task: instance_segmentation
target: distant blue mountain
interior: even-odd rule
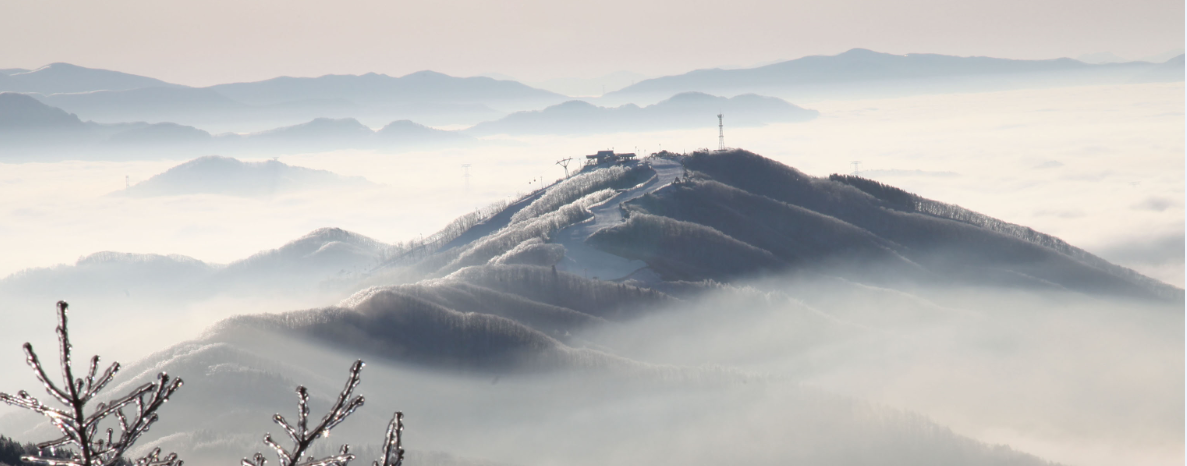
[[[357,118],[374,125],[398,119],[414,119],[435,124],[470,124],[501,116],[510,111],[538,108],[563,101],[567,97],[519,83],[482,77],[460,78],[429,71],[423,71],[400,77],[371,73],[363,75],[330,75],[313,78],[280,77],[258,82],[225,84],[202,88],[181,86],[154,79],[111,71],[90,69],[66,64],[54,64],[32,71],[16,69],[0,71],[0,91],[28,92],[48,104],[78,115],[83,119],[107,123],[127,121],[170,122],[204,127],[212,131],[254,131],[321,118]]]
[[[148,154],[158,156],[166,154],[185,155],[219,153],[272,153],[290,151],[325,151],[343,149],[388,149],[445,143],[465,143],[473,138],[459,132],[434,129],[406,120],[393,121],[377,132],[353,118],[334,119],[318,118],[304,123],[248,134],[227,133],[214,136],[202,129],[170,122],[153,123],[139,122],[99,123],[81,120],[78,116],[47,104],[31,95],[0,91],[0,156],[42,160],[54,153],[53,159],[63,155],[73,158],[117,154],[120,158]],[[172,94],[174,89],[147,88],[143,90],[118,92],[131,93],[165,91]],[[197,91],[205,93],[214,91],[184,88],[184,92]],[[88,94],[66,94],[57,96],[76,96]],[[105,91],[89,95],[112,94]]]
[[[683,74],[646,80],[606,95],[608,101],[624,101],[639,96],[671,95],[680,92],[696,91],[723,94],[742,92],[767,92],[815,90],[824,87],[839,87],[850,90],[876,84],[891,84],[898,85],[925,84],[923,92],[949,89],[953,85],[985,86],[985,79],[998,80],[1009,79],[1015,87],[1019,78],[1065,79],[1121,82],[1156,65],[1143,62],[1092,65],[1068,58],[1044,60],[1019,60],[983,57],[963,57],[932,54],[895,55],[863,49],[853,49],[834,56],[810,56],[750,69],[702,69]]]
[[[280,77],[258,82],[222,84],[210,88],[234,100],[252,105],[272,105],[314,99],[340,99],[363,105],[379,105],[395,103],[476,103],[522,105],[532,106],[562,101],[565,96],[527,86],[517,82],[481,77],[460,78],[430,71],[421,71],[401,77],[393,77],[383,74],[370,73],[362,75],[328,75],[314,78]]]
[[[157,123],[151,124],[136,125],[130,129],[117,132],[107,138],[108,143],[125,144],[180,144],[209,143],[212,139],[212,135],[205,131],[192,127],[170,123]]]
[[[1185,74],[1185,64],[1184,55],[1180,54],[1136,77],[1134,81],[1141,82],[1166,82],[1183,81]]]
[[[439,130],[408,120],[397,120],[386,125],[376,132],[377,139],[384,142],[405,142],[409,141],[432,142],[465,141],[471,138],[459,132]]]
[[[308,122],[296,125],[278,128],[249,135],[251,139],[303,140],[318,140],[323,141],[337,139],[347,139],[370,138],[374,133],[371,129],[354,119],[349,118],[341,119],[319,118]]]
[[[37,131],[60,131],[83,130],[86,125],[75,115],[54,107],[48,106],[27,95],[11,92],[0,92],[0,133],[7,133]]]
[[[39,95],[35,96],[47,104],[78,114],[83,118],[106,122],[135,121],[178,121],[191,124],[196,119],[233,115],[250,110],[248,106],[230,99],[215,91],[208,89],[181,87],[148,87],[126,90],[108,90],[91,92]]]
[[[109,70],[87,68],[65,63],[54,63],[31,71],[18,69],[0,70],[0,91],[33,92],[45,94],[62,93],[74,93],[107,90],[126,90],[150,87],[181,87],[157,79]]]
[[[218,156],[205,156],[180,164],[116,194],[139,197],[194,194],[221,194],[239,196],[258,196],[309,188],[317,188],[335,185],[371,184],[364,179],[343,177],[327,171],[291,166],[275,160],[259,162],[244,162],[233,158]]]
[[[245,135],[225,134],[216,138],[225,142],[224,146],[244,148],[251,150],[288,150],[309,151],[347,149],[380,149],[450,142],[466,142],[472,138],[459,132],[434,129],[406,120],[397,121],[390,123],[377,132],[353,118],[334,119],[330,118],[318,118],[308,122]]]
[[[645,107],[629,104],[611,108],[596,106],[584,101],[570,101],[538,111],[518,112],[499,120],[481,123],[468,130],[469,134],[575,134],[659,130],[711,126],[717,123],[716,115],[724,112],[732,125],[755,126],[778,122],[806,121],[816,117],[818,112],[793,105],[781,99],[750,94],[727,98],[696,92],[678,94],[656,104]]]

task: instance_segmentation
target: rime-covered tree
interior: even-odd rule
[[[284,429],[294,444],[291,449],[286,449],[274,441],[269,433],[264,435],[263,442],[274,450],[282,466],[347,466],[355,457],[349,450],[349,445],[343,445],[338,454],[319,459],[311,458],[303,462],[311,445],[319,438],[328,436],[330,430],[363,405],[365,400],[363,396],[352,396],[354,390],[360,382],[360,373],[364,365],[363,361],[357,360],[352,366],[345,386],[329,411],[315,427],[309,428],[308,390],[303,386],[298,386],[296,390],[298,397],[298,415],[296,425],[291,424],[280,414],[274,415],[273,420]],[[383,449],[383,458],[373,462],[373,466],[401,466],[404,454],[402,444],[403,416],[401,412],[396,412],[386,431]],[[257,453],[250,459],[242,459],[242,466],[264,466],[267,460],[261,453]]]
[[[97,355],[92,357],[85,377],[76,378],[73,371],[67,321],[68,303],[61,301],[57,302],[58,325],[56,331],[58,335],[62,381],[61,387],[51,380],[30,343],[23,344],[28,364],[49,395],[66,407],[58,408],[43,403],[22,389],[15,396],[0,392],[0,401],[36,412],[47,417],[50,423],[62,432],[62,437],[37,444],[38,448],[52,451],[59,447],[72,447],[73,453],[67,458],[24,456],[23,461],[54,466],[114,466],[124,462],[123,455],[158,419],[157,411],[183,383],[180,378],[172,379],[165,373],[159,373],[155,381],[141,385],[122,397],[106,402],[100,402],[88,415],[86,406],[113,378],[120,368],[119,363],[114,363],[100,374],[98,370],[99,359]],[[136,466],[181,466],[182,462],[173,453],[160,457],[160,449],[156,448],[145,456],[134,461]],[[118,433],[110,426],[101,434],[99,425],[113,416],[117,421]]]
[[[67,324],[67,302],[59,301],[57,306],[60,361],[63,381],[60,387],[51,380],[30,343],[23,344],[27,362],[49,395],[66,407],[60,408],[46,405],[22,389],[15,396],[0,392],[0,401],[42,414],[63,433],[62,437],[35,445],[39,452],[49,451],[49,455],[25,455],[20,458],[25,462],[54,466],[180,466],[184,463],[173,452],[162,457],[160,448],[155,448],[143,457],[130,462],[123,457],[132,446],[159,418],[156,412],[183,383],[180,378],[171,378],[164,372],[158,374],[156,381],[141,385],[123,397],[107,402],[100,402],[88,415],[86,406],[114,377],[121,367],[115,362],[100,374],[98,369],[99,356],[92,357],[85,377],[75,378],[71,361],[71,348]],[[265,435],[264,442],[275,450],[283,466],[345,466],[356,457],[350,453],[348,445],[343,445],[339,454],[320,459],[305,459],[309,448],[316,439],[326,436],[330,430],[364,404],[364,397],[351,395],[359,383],[363,363],[360,359],[352,365],[346,385],[333,406],[320,423],[310,429],[308,425],[308,393],[305,387],[298,385],[298,417],[295,426],[278,413],[273,419],[288,433],[294,444],[293,449],[286,449],[273,441],[270,434]],[[396,411],[386,430],[382,458],[373,462],[373,466],[401,466],[404,455],[402,444],[403,414]],[[253,458],[241,461],[243,466],[264,466],[266,460],[262,454],[256,453]],[[115,417],[119,433],[113,427],[100,434],[100,423]]]

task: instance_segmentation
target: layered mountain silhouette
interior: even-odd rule
[[[183,155],[214,152],[229,153],[251,153],[302,152],[345,149],[397,149],[428,145],[468,143],[472,138],[459,132],[439,130],[406,120],[393,121],[376,132],[353,118],[338,119],[318,118],[305,123],[247,134],[226,133],[213,135],[204,130],[171,122],[98,123],[91,121],[83,121],[76,115],[46,104],[29,95],[4,91],[0,96],[0,143],[0,158],[15,158],[44,160],[48,157],[86,157],[103,156],[128,157],[173,154]],[[173,88],[154,88],[127,92],[158,91],[174,92]]]
[[[318,118],[357,118],[376,126],[397,119],[412,119],[439,124],[471,124],[513,111],[537,108],[563,101],[564,96],[514,82],[481,77],[462,78],[426,71],[395,77],[373,73],[362,75],[330,75],[309,78],[282,77],[256,82],[223,84],[204,88],[195,88],[115,71],[87,68],[56,62],[33,71],[14,69],[0,73],[0,91],[28,93],[48,104],[78,115],[83,119],[106,123],[129,121],[168,122],[204,127],[217,131],[256,131]]]
[[[243,118],[238,116],[254,111],[250,106],[234,101],[211,89],[178,87],[151,87],[120,90],[102,90],[80,93],[43,94],[35,96],[46,104],[64,109],[87,119],[107,123],[130,121],[173,122],[189,125],[193,125],[224,117],[232,121]]]
[[[612,107],[618,105],[660,102],[671,108],[676,103],[693,104],[695,99],[680,94],[694,92],[728,96],[753,93],[778,96],[911,94],[1081,84],[1182,81],[1181,56],[1160,64],[1142,62],[1090,64],[1070,59],[1024,60],[920,54],[895,55],[855,49],[835,56],[812,56],[751,69],[710,69],[641,81],[595,100],[602,108],[567,101],[565,96],[512,81],[480,77],[454,77],[426,70],[399,77],[381,74],[281,77],[255,82],[221,84],[203,88],[188,87],[132,74],[56,63],[34,70],[12,69],[0,71],[0,91],[27,93],[46,103],[87,120],[108,124],[133,121],[197,126],[212,132],[256,132],[322,118],[354,118],[373,128],[395,120],[411,120],[433,125],[471,125],[486,121],[477,131],[512,131],[513,126],[535,119],[552,125],[554,131],[573,132],[582,123],[554,124],[545,114],[560,116],[562,121],[576,119],[610,131],[643,114],[667,121],[659,126],[675,126],[674,117],[660,108]],[[750,101],[710,105],[768,109],[763,118],[806,119],[805,114],[793,117],[749,96],[738,96]],[[537,113],[511,115],[507,121],[494,121],[511,113],[550,107]],[[728,113],[740,116],[742,125],[750,112],[733,110]]]
[[[603,96],[606,102],[646,101],[690,91],[724,94],[751,92],[778,95],[861,95],[950,92],[955,91],[1008,89],[1056,85],[1122,83],[1137,79],[1175,81],[1183,79],[1170,73],[1156,76],[1147,73],[1161,65],[1144,62],[1089,64],[1068,58],[1044,60],[1019,60],[982,57],[963,57],[932,54],[895,55],[863,49],[853,49],[834,56],[810,56],[749,69],[704,69],[677,75],[645,80]]]
[[[258,82],[213,85],[210,89],[244,104],[263,106],[310,100],[329,100],[340,99],[361,104],[380,103],[470,103],[505,104],[513,106],[527,105],[532,106],[564,98],[558,94],[529,87],[520,83],[483,77],[460,78],[430,71],[421,71],[401,77],[393,77],[383,74],[370,73],[362,75],[330,75],[314,78],[280,77]]]
[[[1134,82],[1171,82],[1184,80],[1185,68],[1184,54],[1180,54],[1135,77]]]
[[[817,111],[802,108],[777,98],[749,94],[728,98],[696,92],[686,92],[646,107],[629,104],[612,108],[601,107],[582,101],[571,101],[536,111],[514,113],[499,120],[481,123],[466,131],[477,135],[494,134],[579,134],[636,131],[648,131],[708,126],[713,122],[711,116],[723,112],[729,116],[731,125],[758,126],[770,123],[804,121],[812,119],[818,115]]]
[[[0,132],[11,138],[23,132],[42,132],[75,131],[83,130],[86,125],[75,115],[64,111],[58,108],[48,106],[27,95],[13,92],[0,92]]]
[[[87,68],[65,63],[54,63],[34,70],[13,69],[0,71],[0,92],[7,91],[27,93],[53,94],[64,93],[82,93],[96,91],[117,91],[156,87],[181,87],[157,79],[109,70]]]

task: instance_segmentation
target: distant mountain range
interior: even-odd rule
[[[396,149],[438,144],[468,143],[472,138],[459,132],[438,130],[405,120],[391,122],[376,132],[353,118],[336,119],[320,118],[300,124],[247,134],[228,133],[215,135],[197,128],[168,122],[154,123],[98,123],[91,121],[84,122],[75,115],[45,104],[26,94],[2,92],[0,97],[0,158],[12,160],[46,160],[53,157],[68,156],[77,158],[118,156],[123,157],[170,154],[179,155],[216,152],[227,154],[249,152],[261,154],[298,151],[302,152],[347,149]],[[168,90],[164,88],[150,88],[141,91]]]
[[[806,121],[815,118],[820,112],[799,107],[777,98],[748,94],[727,98],[696,92],[685,92],[645,108],[630,104],[612,108],[600,107],[584,101],[571,101],[538,111],[518,112],[495,121],[480,123],[465,132],[476,135],[501,134],[579,134],[646,131],[713,126],[716,122],[714,115],[721,113],[728,115],[731,126],[760,126],[768,123]]]
[[[228,131],[258,130],[320,117],[355,118],[377,124],[395,119],[414,119],[435,124],[470,124],[502,115],[506,112],[536,108],[563,101],[564,96],[514,82],[482,77],[461,78],[428,71],[419,72],[400,77],[371,73],[363,75],[330,75],[313,78],[281,77],[259,82],[223,84],[204,88],[194,88],[121,72],[86,68],[63,63],[56,63],[32,71],[13,69],[0,74],[0,91],[30,93],[48,104],[78,115],[84,119],[107,123],[127,121],[172,122]]]
[[[361,75],[329,75],[313,78],[280,77],[258,82],[215,85],[207,88],[236,101],[251,105],[263,106],[305,101],[331,101],[337,99],[361,104],[450,103],[474,103],[534,106],[564,97],[558,94],[533,88],[516,82],[483,77],[460,78],[430,71],[421,71],[401,77],[372,73]]]
[[[397,78],[381,74],[281,77],[255,82],[221,84],[203,88],[188,87],[130,74],[57,63],[34,70],[12,69],[0,70],[0,91],[26,93],[85,120],[107,123],[142,121],[153,123],[170,122],[217,132],[254,132],[324,118],[353,118],[373,127],[395,120],[412,120],[431,125],[471,125],[563,103],[568,114],[582,113],[582,120],[593,121],[595,111],[567,101],[569,97],[512,81],[480,77],[459,78],[425,70]],[[1065,85],[1183,81],[1182,55],[1161,64],[1142,62],[1091,64],[1067,58],[1047,60],[1019,60],[927,54],[892,55],[858,48],[833,56],[811,56],[750,69],[708,69],[641,81],[588,101],[614,111],[615,118],[630,117],[631,109],[613,108],[624,104],[649,105],[689,91],[722,96],[757,94],[800,100],[805,97],[852,97],[992,90]],[[510,120],[531,119],[521,115]]]
[[[599,107],[582,101],[572,101],[531,112],[519,112],[460,131],[437,130],[408,120],[392,121],[376,131],[354,118],[317,118],[303,123],[246,134],[228,133],[214,135],[202,129],[171,122],[98,123],[82,120],[76,115],[48,105],[29,94],[2,92],[0,96],[0,149],[0,157],[12,160],[44,160],[48,157],[124,157],[172,155],[305,152],[357,149],[389,150],[447,144],[451,145],[471,143],[477,137],[493,134],[579,134],[648,131],[712,126],[716,122],[713,116],[724,111],[731,126],[759,126],[771,123],[805,121],[815,118],[819,112],[791,104],[781,99],[750,94],[726,98],[700,93],[684,93],[647,107],[628,105],[612,108]],[[201,94],[217,96],[212,102],[239,105],[208,90],[181,88],[147,88],[129,91],[58,95],[54,98],[94,97],[122,93],[147,95],[190,96]]]
[[[82,93],[96,91],[119,91],[153,87],[182,87],[175,84],[168,83],[157,79],[109,70],[94,69],[63,63],[54,63],[34,70],[12,69],[0,71],[0,92],[6,91],[47,94],[70,93]]]
[[[1089,64],[1068,58],[1044,60],[1019,60],[982,57],[962,57],[932,54],[895,55],[863,49],[853,49],[834,56],[810,56],[749,69],[703,69],[677,75],[645,80],[603,96],[606,102],[651,102],[677,93],[695,91],[723,95],[752,92],[783,96],[835,95],[864,96],[883,94],[924,93],[1003,89],[1074,84],[1096,84],[1138,81],[1183,81],[1183,67],[1173,65],[1182,62],[1182,55],[1167,62],[1169,71],[1155,76],[1146,73],[1162,65],[1144,62]]]

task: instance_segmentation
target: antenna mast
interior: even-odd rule
[[[719,151],[725,151],[726,148],[724,143],[723,122],[723,114],[718,114],[717,116],[719,120]]]
[[[573,160],[572,156],[567,158],[563,159],[557,161],[556,164],[561,166],[564,168],[565,172],[565,177],[567,178],[569,177],[569,173],[567,169],[568,164]]]
[[[468,193],[470,190],[470,177],[469,168],[472,164],[461,164],[464,171],[465,189]]]
[[[852,161],[854,162],[850,162],[854,165],[854,169],[853,176],[858,178],[859,174],[859,167],[860,163],[863,163],[860,161]]]

